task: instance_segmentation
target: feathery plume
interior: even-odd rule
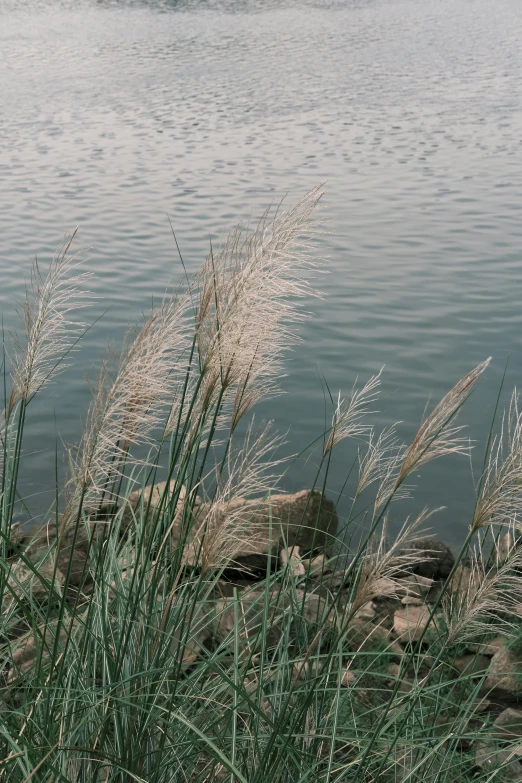
[[[357,610],[377,595],[392,597],[396,597],[399,586],[398,575],[409,571],[413,565],[419,562],[419,551],[412,548],[412,544],[416,541],[423,532],[423,526],[436,510],[424,509],[414,520],[406,519],[398,533],[390,543],[387,533],[387,521],[385,517],[380,533],[375,535],[369,543],[367,551],[362,555],[360,568],[358,572],[356,589],[353,596],[350,607],[350,613],[354,614]]]
[[[519,612],[522,601],[522,581],[519,576],[522,565],[522,548],[513,546],[504,562],[499,566],[493,565],[489,567],[485,564],[482,550],[472,550],[468,567],[462,567],[456,571],[443,597],[442,608],[447,629],[447,645],[459,642],[475,641],[483,634],[502,634],[509,633],[513,621],[519,622],[520,618]]]
[[[153,312],[133,340],[129,333],[126,338],[115,377],[111,376],[107,363],[103,364],[88,415],[87,423],[78,456],[75,462],[75,474],[72,481],[74,499],[70,508],[77,508],[81,497],[87,506],[102,492],[107,492],[107,480],[117,478],[122,463],[128,460],[128,452],[133,445],[151,443],[151,433],[163,423],[169,409],[178,409],[181,402],[181,378],[185,372],[186,356],[189,345],[189,323],[186,317],[190,299],[185,295],[178,298],[174,295],[163,303],[159,311]]]
[[[398,468],[404,457],[405,446],[399,442],[396,434],[396,424],[388,428],[383,429],[376,439],[373,430],[370,434],[365,454],[359,455],[359,480],[355,495],[357,499],[367,487],[378,481],[378,488],[376,494],[375,509],[380,508],[393,491],[396,479]],[[393,494],[393,499],[406,498],[410,497],[409,487],[403,483]]]
[[[186,551],[186,558],[191,558],[197,553],[199,566],[203,573],[225,566],[233,561],[247,539],[254,539],[259,532],[259,523],[255,520],[259,505],[266,505],[267,494],[274,488],[278,477],[272,470],[284,461],[272,456],[282,443],[282,437],[271,432],[272,424],[268,423],[255,432],[251,422],[241,448],[227,458],[226,471],[216,470],[218,485],[213,501],[205,506],[207,511],[201,519],[196,520],[190,535],[191,540]],[[250,499],[255,495],[261,495],[260,500]]]
[[[323,192],[317,186],[286,213],[276,215],[270,221],[268,211],[253,233],[246,234],[239,228],[230,234],[221,252],[216,257],[211,250],[200,276],[199,305],[196,322],[200,367],[204,377],[201,396],[202,405],[210,407],[218,395],[229,398],[232,406],[231,426],[232,432],[240,420],[260,398],[278,393],[277,379],[282,375],[281,355],[297,339],[289,325],[303,319],[303,314],[297,310],[295,299],[314,293],[306,279],[308,272],[317,265],[309,255],[312,245],[308,237],[316,227],[312,217]]]
[[[408,476],[423,465],[439,457],[454,453],[465,454],[469,453],[469,442],[465,439],[457,436],[464,427],[450,427],[449,425],[462,405],[474,389],[479,378],[491,360],[487,359],[461,379],[444,397],[420,427],[412,443],[406,451],[397,478],[396,484],[398,488]]]
[[[334,446],[342,440],[350,437],[359,438],[371,435],[372,426],[364,423],[364,417],[370,413],[375,413],[367,408],[377,399],[379,383],[382,370],[376,375],[371,377],[362,389],[356,389],[355,385],[349,400],[341,399],[340,393],[332,421],[332,427],[324,449],[323,457],[328,454]]]
[[[522,510],[522,415],[519,409],[519,400],[516,388],[512,395],[507,417],[504,417],[500,436],[493,442],[488,461],[481,483],[471,528],[473,532],[489,525],[498,525],[509,524],[513,526],[520,526],[519,517]]]
[[[26,341],[25,346],[15,337],[17,351],[13,359],[13,384],[7,410],[8,418],[19,399],[27,403],[38,391],[67,366],[63,361],[63,357],[72,350],[75,341],[86,325],[71,318],[70,312],[88,306],[92,297],[83,287],[87,280],[92,277],[91,273],[69,274],[79,266],[78,255],[69,255],[69,251],[76,231],[63,244],[50,264],[47,275],[43,276],[37,261],[32,265],[31,284],[23,307]]]

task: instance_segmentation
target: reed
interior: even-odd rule
[[[256,427],[252,409],[259,400],[278,393],[285,350],[296,340],[295,327],[304,316],[298,301],[313,291],[312,280],[319,267],[312,250],[322,189],[316,188],[288,211],[267,212],[253,231],[234,230],[216,254],[212,247],[200,273],[170,294],[124,342],[120,355],[102,363],[80,446],[69,454],[70,472],[49,515],[48,541],[18,541],[13,518],[24,468],[23,442],[27,408],[63,368],[85,327],[75,313],[89,303],[88,278],[67,240],[44,275],[36,264],[23,316],[26,337],[4,347],[6,397],[1,425],[0,548],[0,780],[16,783],[239,782],[500,781],[518,774],[519,735],[499,728],[495,712],[481,712],[483,699],[494,686],[483,652],[491,640],[504,641],[513,698],[517,700],[518,650],[522,633],[522,550],[518,545],[522,454],[521,421],[516,391],[498,437],[491,437],[466,541],[431,600],[400,604],[401,597],[419,590],[418,565],[432,563],[431,553],[418,547],[432,512],[404,520],[393,539],[388,533],[390,520],[397,521],[392,501],[413,491],[406,483],[414,470],[434,459],[470,451],[455,418],[487,367],[488,360],[466,374],[428,415],[410,445],[401,444],[395,427],[378,431],[372,422],[381,373],[336,403],[329,431],[323,434],[315,485],[323,492],[340,440],[358,440],[358,469],[351,478],[353,503],[339,533],[345,541],[365,523],[347,561],[321,558],[314,544],[305,555],[286,541],[271,498],[286,467],[278,452],[282,439],[268,426]],[[265,572],[244,586],[236,580],[244,546],[266,533],[268,550],[280,540],[282,566],[267,556]],[[409,607],[418,619],[393,635],[384,619],[390,606],[403,618]],[[168,480],[149,493],[162,465]],[[260,524],[260,508],[268,518],[268,530]]]

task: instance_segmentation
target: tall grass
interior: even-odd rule
[[[185,781],[286,782],[502,780],[512,772],[519,751],[514,733],[495,734],[494,716],[481,713],[488,675],[478,644],[500,635],[518,642],[522,557],[516,538],[522,486],[522,420],[515,393],[499,439],[491,439],[468,535],[449,575],[411,633],[411,641],[399,644],[371,614],[397,604],[422,557],[415,546],[430,514],[406,520],[392,541],[386,532],[395,499],[408,493],[408,477],[427,461],[468,450],[455,418],[488,364],[484,362],[457,382],[421,425],[411,445],[401,445],[394,428],[378,432],[370,422],[380,375],[337,403],[319,460],[316,488],[325,491],[329,466],[341,439],[360,439],[358,474],[352,477],[354,503],[338,535],[348,539],[364,508],[366,524],[347,561],[320,559],[313,543],[306,554],[286,544],[278,516],[270,514],[271,495],[284,468],[278,454],[279,438],[267,427],[256,429],[251,412],[258,400],[277,393],[284,351],[295,339],[294,325],[304,316],[297,303],[310,292],[316,210],[322,191],[316,188],[287,212],[267,213],[253,232],[233,231],[217,255],[212,248],[199,274],[165,299],[138,330],[126,336],[120,356],[102,363],[80,445],[69,453],[69,474],[44,529],[32,543],[18,543],[13,518],[24,468],[23,441],[27,407],[63,367],[84,326],[69,314],[88,304],[87,277],[66,242],[44,277],[36,266],[24,313],[26,338],[6,353],[0,508],[0,666],[0,781],[181,783]],[[283,568],[270,556],[257,582],[237,572],[239,554],[260,534],[281,544]],[[456,661],[474,645],[476,665],[459,672]],[[155,492],[144,492],[166,463],[167,479]],[[269,529],[259,527],[259,508],[268,509]],[[238,424],[250,416],[245,437]]]

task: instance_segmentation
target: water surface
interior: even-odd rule
[[[488,375],[462,417],[472,436],[484,443],[506,360],[510,355],[506,390],[521,376],[522,173],[522,7],[518,1],[452,0],[356,0],[330,1],[207,0],[139,2],[0,0],[0,303],[6,328],[15,328],[13,301],[21,300],[32,257],[48,260],[64,232],[79,225],[79,246],[90,246],[89,265],[96,275],[95,291],[104,297],[92,308],[92,320],[106,313],[87,334],[73,367],[33,405],[22,480],[33,508],[41,507],[53,482],[56,443],[78,441],[89,396],[84,374],[96,366],[110,339],[118,342],[128,321],[137,318],[180,270],[167,216],[172,220],[188,269],[195,270],[206,254],[210,237],[215,243],[236,222],[258,217],[269,204],[286,194],[289,202],[326,179],[328,235],[321,240],[329,274],[320,281],[325,299],[306,302],[312,316],[302,330],[303,344],[293,352],[283,384],[286,395],[260,407],[259,416],[273,417],[282,430],[289,428],[289,451],[297,451],[323,431],[325,417],[322,376],[335,393],[385,366],[380,423],[402,420],[401,437],[412,438],[429,398],[436,401],[459,377],[490,354],[494,357]],[[442,537],[455,544],[465,534],[473,497],[470,464],[463,458],[429,465],[417,478],[416,500],[396,514],[430,505],[448,507],[435,518]],[[288,490],[299,488],[313,480],[314,459],[292,466],[284,481]],[[332,493],[340,490],[354,454],[341,448],[330,473]]]

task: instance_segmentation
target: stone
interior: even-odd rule
[[[513,737],[515,736],[522,737],[522,711],[509,707],[500,713],[494,721],[494,725],[498,731],[500,737]]]
[[[431,612],[427,606],[408,606],[395,611],[393,629],[399,641],[415,642],[420,640]],[[436,627],[433,620],[429,623],[428,629],[423,638],[430,639],[436,631]]]
[[[507,697],[519,696],[522,692],[522,662],[515,653],[505,646],[497,651],[491,659],[489,673],[485,683],[486,689],[494,689],[501,692]]]
[[[354,672],[347,668],[343,670],[341,676],[341,680],[340,684],[344,687],[351,687],[355,684],[357,680],[357,676]]]
[[[372,601],[370,601],[365,604],[355,613],[354,618],[357,620],[373,620],[376,614],[374,606]]]
[[[485,771],[492,774],[487,780],[497,780],[522,782],[522,765],[518,759],[522,752],[522,746],[500,749],[494,741],[484,740],[476,743],[474,755],[476,765]],[[499,772],[502,776],[501,778],[497,777]]]
[[[240,538],[234,559],[234,567],[249,569],[266,569],[267,557],[276,555],[283,545],[289,550],[298,545],[304,553],[319,548],[328,547],[336,533],[337,527],[337,517],[333,503],[317,491],[304,490],[292,495],[272,495],[269,500],[236,498],[226,503],[214,505],[203,503],[195,509],[195,521],[198,528],[204,529],[205,518],[212,507],[213,525],[219,525],[219,516],[236,515],[242,519],[242,525],[250,528],[249,535]],[[174,524],[172,530],[173,541],[176,545],[180,536],[179,525]],[[191,542],[191,547],[194,553],[198,550],[197,542]],[[189,564],[195,564],[192,554],[189,558]]]
[[[237,602],[232,598],[226,598],[215,603],[213,625],[213,635],[219,643],[231,638],[237,630],[241,642],[255,642],[263,628],[263,620],[265,609],[265,593],[261,590],[251,590],[237,595]],[[325,630],[335,624],[336,616],[334,612],[328,615],[328,602],[314,593],[305,593],[301,590],[296,591],[296,603],[290,593],[274,590],[268,596],[268,616],[267,641],[269,647],[276,646],[280,640],[285,612],[292,610],[295,617],[297,604],[297,612],[308,625],[324,624]]]
[[[424,577],[436,580],[442,580],[448,577],[455,562],[453,554],[448,546],[439,541],[427,538],[429,539],[420,539],[412,543],[407,550],[408,554],[414,556],[418,553],[419,561],[413,565],[413,572]]]
[[[13,522],[10,529],[9,538],[11,545],[16,548],[20,546],[24,541],[26,537],[25,533],[20,523],[21,522]]]
[[[361,619],[354,619],[349,626],[346,637],[346,647],[348,651],[356,652],[359,651],[369,651],[381,648],[384,649],[388,647],[390,640],[389,635],[389,631],[380,624],[377,625],[369,621]]]
[[[280,561],[282,569],[288,569],[294,578],[298,579],[304,577],[306,573],[306,569],[300,554],[300,547],[296,546],[289,549],[281,549],[280,554]]]
[[[484,676],[490,665],[490,658],[479,654],[473,655],[464,655],[457,658],[452,662],[454,666],[460,674],[467,676]]]
[[[501,637],[497,637],[487,642],[465,645],[470,652],[474,652],[493,657],[498,652],[506,647],[505,640]]]
[[[425,604],[422,598],[418,598],[414,596],[405,595],[401,600],[401,604],[405,606],[411,605],[412,606],[421,606]]]
[[[149,514],[153,514],[163,500],[167,486],[167,480],[153,485],[149,485],[144,488],[138,489],[129,494],[129,496],[121,502],[120,507],[123,507],[122,527],[126,529],[132,519],[134,513],[143,505],[144,509],[149,509]],[[179,495],[176,503],[175,516],[178,513],[186,499],[186,489],[182,485],[179,490]],[[170,501],[172,494],[178,486],[175,480],[169,481],[168,495],[165,505]]]
[[[331,561],[324,555],[318,555],[311,559],[304,559],[302,561],[308,576],[315,577],[320,577],[324,574],[331,573]]]
[[[237,602],[233,599],[226,599],[216,602],[213,627],[213,634],[218,642],[223,642],[237,632],[242,643],[247,642],[254,643],[259,635],[263,626],[265,596],[263,591],[250,591],[246,594],[238,595]],[[281,631],[281,615],[290,604],[289,596],[284,596],[282,601],[277,602],[279,594],[274,592],[269,595],[267,642],[269,647],[277,645]]]
[[[495,548],[495,556],[496,566],[500,567],[505,564],[514,551],[515,547],[520,542],[516,541],[512,531],[508,531],[500,536]]]
[[[17,639],[13,643],[14,647],[14,651],[12,655],[12,660],[7,678],[7,685],[15,681],[21,676],[28,673],[36,663],[42,641],[44,645],[42,661],[47,661],[55,643],[56,633],[56,627],[50,624],[46,629],[40,628],[43,638],[39,638],[37,643],[33,634],[26,635]],[[67,634],[66,629],[62,628],[59,635],[58,650],[58,656],[64,647],[67,640]]]
[[[428,594],[434,583],[433,579],[414,573],[407,577],[400,580],[401,586],[405,591],[407,596],[418,598],[421,598]]]
[[[191,666],[197,659],[206,641],[211,638],[213,631],[213,627],[212,622],[213,616],[210,608],[200,607],[194,613],[191,618],[187,618],[187,623],[190,619],[190,630],[187,635],[186,628],[175,628],[171,635],[170,651],[178,660],[181,652],[181,669],[185,670]]]
[[[90,544],[89,535],[83,522],[79,523],[77,532],[75,535],[75,527],[68,527],[62,537],[60,547],[56,548],[57,538],[56,523],[49,522],[37,531],[29,543],[25,553],[28,558],[36,565],[41,568],[44,562],[49,563],[54,562],[50,559],[56,557],[58,570],[66,577],[70,564],[70,571],[69,584],[75,588],[82,583],[88,584],[92,581],[89,569],[89,556]]]
[[[318,668],[316,660],[310,660],[306,661],[302,661],[297,661],[293,666],[293,679],[299,679],[304,680],[310,677],[316,677]]]
[[[388,667],[388,672],[393,679],[395,679],[399,676],[401,669],[400,665],[396,663],[391,663]]]
[[[486,712],[489,708],[491,704],[490,700],[486,698],[479,698],[474,701],[471,706],[473,713],[481,713]]]
[[[28,601],[32,598],[38,600],[46,599],[50,595],[50,590],[26,564],[21,560],[14,563],[7,583],[19,599]],[[37,570],[40,576],[50,583],[53,581],[54,566],[50,559],[38,566]],[[60,592],[64,582],[64,577],[61,571],[57,569],[55,575],[54,590]]]

